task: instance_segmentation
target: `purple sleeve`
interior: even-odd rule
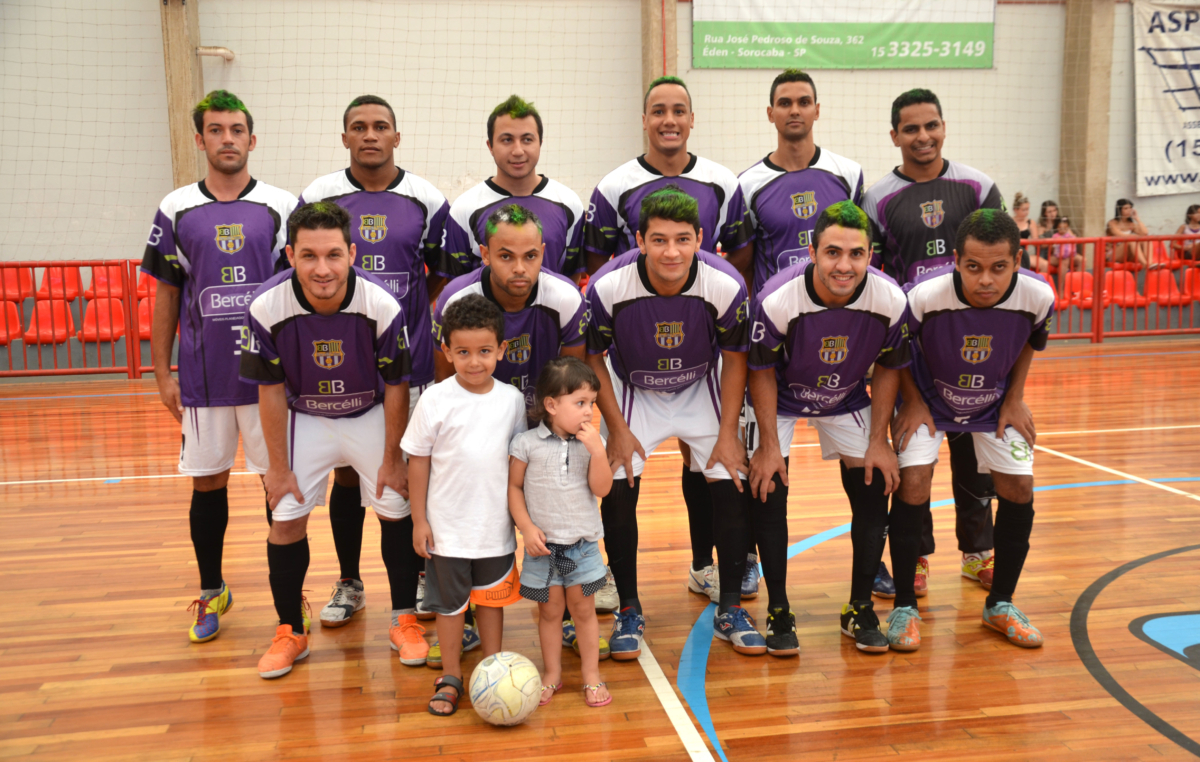
[[[568,234],[568,239],[563,253],[562,268],[562,274],[569,277],[575,274],[586,271],[586,259],[583,255],[582,245],[585,221],[581,219],[575,222]]]
[[[278,352],[270,332],[247,310],[242,342],[240,346],[240,360],[239,375],[242,380],[255,385],[275,385],[285,382],[285,374],[281,364]]]
[[[425,262],[430,271],[441,274],[440,270],[447,238],[447,222],[449,218],[449,202],[443,201],[441,206],[430,219],[423,244]]]
[[[857,206],[862,207],[864,191],[864,180],[863,173],[860,168],[856,185],[853,191],[852,197],[853,203]]]
[[[470,232],[464,229],[453,216],[448,214],[445,219],[445,235],[437,267],[433,268],[437,274],[451,279],[468,273],[478,268],[483,263],[474,255]]]
[[[180,264],[179,266],[172,220],[160,209],[156,213],[148,238],[141,266],[142,270],[158,280],[179,288],[184,284],[185,274]]]
[[[588,303],[587,299],[582,299],[573,315],[567,317],[560,327],[560,344],[564,347],[571,347],[578,346],[584,343],[587,336],[589,324]]]
[[[753,231],[748,221],[748,213],[741,187],[739,182],[726,207],[725,222],[719,234],[719,240],[724,254],[728,255],[739,250],[750,241]]]
[[[443,288],[436,301],[432,314],[431,327],[434,346],[434,351],[439,353],[442,342],[442,327],[443,315],[450,291],[449,286]]]
[[[756,299],[752,309],[753,319],[748,365],[751,370],[762,370],[776,367],[787,337],[780,333],[772,321],[768,317],[762,304]]]
[[[910,310],[906,306],[903,314],[896,324],[890,327],[886,333],[884,343],[876,360],[877,364],[892,369],[901,369],[910,365],[912,360],[909,343],[909,328]]]
[[[733,352],[745,352],[749,350],[750,344],[750,305],[745,287],[740,278],[737,295],[727,308],[724,314],[718,317],[716,323],[718,345],[721,350]]]
[[[1051,301],[1045,317],[1035,325],[1028,342],[1033,347],[1035,351],[1040,351],[1044,350],[1047,344],[1055,310],[1053,301]]]
[[[599,296],[594,289],[595,280],[588,287],[586,298],[586,306],[588,318],[586,343],[588,354],[600,354],[607,350],[613,343],[613,330],[611,317],[605,309]]]
[[[611,258],[617,252],[619,231],[619,215],[598,187],[593,192],[585,218],[584,230],[582,237],[582,251]]]
[[[412,364],[406,325],[403,310],[397,305],[396,313],[386,329],[377,337],[375,349],[378,369],[385,383],[389,385],[396,385],[409,381],[411,376]]]

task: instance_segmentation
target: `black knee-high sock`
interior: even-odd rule
[[[995,544],[993,585],[985,603],[989,608],[1000,602],[1011,602],[1030,547],[1029,541],[1034,518],[1033,502],[1015,503],[999,497],[995,526]]]
[[[222,572],[223,540],[228,522],[228,502],[227,487],[205,492],[193,490],[189,514],[190,532],[200,574],[200,586],[202,590],[211,590],[221,588],[223,577]]]
[[[776,490],[768,494],[765,504],[758,498],[751,497],[748,518],[751,529],[752,547],[757,546],[764,579],[768,592],[768,612],[777,609],[790,610],[786,589],[787,547],[788,541],[787,511],[788,487],[784,486],[778,474],[772,479]]]
[[[310,558],[308,538],[306,537],[296,542],[286,545],[267,544],[267,551],[270,585],[278,618],[281,624],[289,624],[296,635],[303,634],[303,619],[301,604],[303,584],[309,564]]]
[[[852,568],[850,601],[869,601],[886,540],[888,525],[888,499],[885,493],[886,481],[880,469],[874,469],[871,484],[865,485],[865,468],[848,468],[842,463],[843,484],[850,502],[852,513],[851,533],[852,543]]]
[[[329,515],[334,544],[340,567],[340,579],[348,579],[361,580],[360,561],[365,513],[365,509],[361,504],[360,490],[358,486],[348,487],[338,484],[335,480],[329,499]]]
[[[269,527],[273,525],[273,513],[270,506],[270,502],[269,497],[265,497],[266,517],[267,522]]]
[[[685,462],[681,479],[681,490],[688,513],[689,527],[692,549],[692,569],[699,570],[713,563],[712,550],[715,544],[712,527],[713,504],[707,481],[703,473],[691,471]]]
[[[615,479],[608,495],[602,499],[600,508],[609,562],[618,590],[621,609],[631,606],[641,611],[638,595],[637,561],[638,533],[636,511],[640,489],[641,477],[636,477],[634,486],[630,487],[626,478]]]
[[[419,557],[413,547],[413,520],[410,516],[398,521],[387,521],[380,518],[381,534],[381,555],[388,575],[391,593],[392,609],[396,611],[415,609],[418,572],[416,561]]]
[[[908,504],[893,494],[889,517],[888,536],[896,590],[895,607],[918,606],[914,586],[914,573],[920,549],[922,525],[926,515],[930,513],[930,503],[928,499],[918,505]]]
[[[751,495],[748,482],[742,481],[742,493],[738,491],[732,480],[722,479],[708,484],[712,495],[713,517],[713,535],[716,539],[719,566],[720,598],[718,612],[722,613],[732,606],[740,606],[741,594],[741,585],[747,561],[745,550],[750,527],[748,519]]]
[[[946,435],[950,453],[951,481],[955,503],[956,523],[956,536],[960,552],[973,553],[992,549],[994,545],[994,529],[992,515],[991,497],[996,494],[991,473],[979,473],[973,437],[970,432],[951,432]]]

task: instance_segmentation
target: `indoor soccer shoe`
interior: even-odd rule
[[[963,554],[961,574],[965,578],[979,582],[985,590],[990,590],[992,586],[992,580],[994,569],[994,558],[990,554],[987,558],[983,558],[978,554]]]
[[[323,607],[320,613],[320,620],[323,626],[334,628],[343,626],[348,623],[355,612],[364,608],[365,604],[365,594],[362,581],[350,579],[339,579],[334,587],[329,602]]]
[[[895,583],[887,568],[886,563],[881,562],[872,589],[872,594],[878,597],[889,599],[895,598],[896,594]]]
[[[889,650],[889,643],[887,637],[881,630],[878,618],[873,609],[873,604],[869,602],[852,602],[844,605],[841,615],[841,630],[843,634],[854,639],[859,650],[871,653],[881,653]]]
[[[464,627],[461,653],[465,653],[479,647],[481,643],[478,633],[476,625],[472,624]],[[442,659],[439,641],[435,641],[430,647],[426,657],[425,665],[434,669],[442,669]]]
[[[713,564],[698,570],[692,569],[689,565],[689,570],[687,587],[689,591],[707,596],[713,603],[719,603],[719,581],[717,565]]]
[[[392,649],[399,652],[399,661],[406,666],[420,666],[425,664],[430,648],[424,639],[425,628],[418,624],[415,614],[394,616],[392,624],[389,630],[389,638]]]
[[[432,620],[436,618],[436,613],[424,608],[424,603],[426,584],[426,578],[424,572],[419,575],[416,597],[416,618],[420,620]]]
[[[913,651],[918,650],[921,644],[921,637],[918,622],[923,621],[915,607],[900,607],[893,609],[887,618],[888,625],[887,640],[891,649],[898,651]]]
[[[230,609],[233,601],[231,590],[222,582],[221,594],[207,598],[199,598],[193,601],[188,610],[195,612],[196,618],[189,630],[189,640],[194,643],[203,643],[214,639],[219,635],[220,629],[219,617]]]
[[[575,626],[573,620],[564,620],[562,624],[563,634],[563,646],[572,648],[576,655],[580,654],[579,646]],[[599,660],[604,660],[610,658],[611,654],[610,645],[606,639],[601,636],[599,638]]]
[[[782,608],[778,608],[768,615],[765,639],[767,653],[774,656],[786,656],[799,655],[799,646],[796,631],[794,614],[790,611],[784,612]]]
[[[616,611],[619,607],[619,597],[615,581],[610,568],[606,567],[606,578],[605,585],[593,595],[595,609],[599,612],[611,612]]]
[[[713,621],[715,637],[730,642],[736,652],[748,655],[761,655],[766,653],[767,647],[765,639],[755,628],[753,619],[745,609],[740,606],[731,606],[722,614],[716,614]]]
[[[741,599],[752,599],[757,597],[759,593],[759,586],[761,578],[761,573],[756,554],[749,554],[747,558],[746,565],[741,587]]]
[[[982,617],[982,624],[1005,635],[1010,642],[1018,646],[1028,648],[1037,648],[1043,645],[1044,639],[1039,630],[1031,624],[1027,616],[1010,602],[1001,602],[990,608],[985,606]]]
[[[277,627],[276,634],[269,649],[261,658],[258,664],[258,670],[260,677],[268,679],[282,676],[291,671],[295,661],[307,657],[309,653],[307,636],[302,634],[298,636],[294,634],[291,625],[282,624]]]
[[[929,560],[927,556],[920,556],[918,559],[918,564],[915,571],[914,586],[915,595],[919,598],[927,596],[928,590],[928,578],[930,571]]]
[[[645,618],[632,607],[627,608],[616,613],[614,620],[614,626],[609,640],[611,657],[615,660],[630,660],[637,659],[640,655],[645,626]]]

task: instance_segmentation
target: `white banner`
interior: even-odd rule
[[[1137,130],[1137,196],[1151,196],[1200,193],[1200,5],[1195,0],[1185,3],[1134,1],[1134,41]]]

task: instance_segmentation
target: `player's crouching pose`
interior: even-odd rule
[[[803,417],[817,430],[824,460],[840,460],[843,487],[851,504],[853,558],[850,601],[842,610],[842,633],[854,638],[860,651],[887,652],[890,638],[883,635],[871,601],[872,586],[882,555],[888,524],[888,497],[899,481],[897,459],[886,438],[899,384],[899,368],[909,365],[905,295],[893,280],[871,267],[870,223],[865,212],[848,199],[829,206],[818,218],[808,261],[789,266],[768,280],[756,299],[750,358],[750,393],[758,424],[767,423],[765,432],[747,425],[747,447],[751,452],[751,489],[762,502],[750,511],[769,594],[766,646],[772,655],[794,655],[800,650],[786,593],[788,457],[797,419]],[[867,395],[864,377],[873,362],[875,366],[871,397]],[[919,643],[894,641],[901,650],[914,650]],[[769,423],[777,422],[777,439]]]
[[[893,558],[896,568],[911,568],[909,559],[897,560],[897,528],[917,532],[929,510],[930,486],[943,431],[971,432],[980,472],[991,472],[998,498],[995,526],[995,559],[993,583],[983,611],[983,624],[1006,635],[1009,641],[1021,647],[1040,647],[1044,636],[1011,601],[1027,555],[1033,519],[1033,449],[1035,430],[1031,414],[1023,400],[1025,383],[1034,351],[1045,348],[1055,297],[1049,285],[1030,272],[1019,270],[1020,238],[1016,224],[1004,211],[985,209],[971,213],[956,231],[955,266],[918,281],[909,293],[909,327],[914,357],[910,374],[905,370],[901,384],[905,404],[914,406],[911,412],[900,411],[893,424],[893,442],[903,448],[901,482],[891,515]],[[916,561],[916,544],[903,550]],[[934,423],[937,432],[921,421]],[[898,589],[896,607],[902,605]]]
[[[403,310],[381,283],[353,265],[356,248],[350,242],[349,213],[333,203],[319,202],[302,206],[290,217],[287,255],[293,268],[268,280],[254,296],[247,313],[249,335],[242,348],[241,377],[259,386],[259,409],[270,462],[264,481],[274,518],[267,545],[271,588],[279,622],[272,645],[257,664],[260,676],[273,679],[291,671],[294,661],[308,655],[308,641],[301,622],[301,591],[309,563],[307,521],[335,466],[353,466],[381,523],[381,549],[393,596],[391,642],[405,664],[423,664],[427,648],[415,619],[416,557],[412,545],[413,525],[405,499],[406,471],[399,445],[407,423],[410,362]]]

